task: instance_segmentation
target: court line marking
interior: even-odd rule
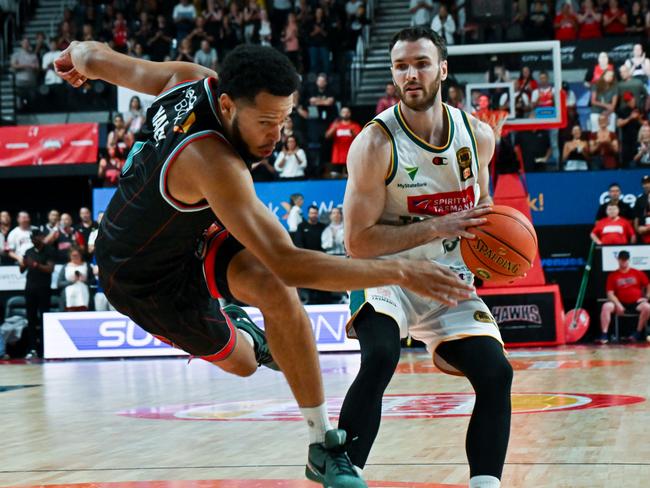
[[[222,465],[200,466],[176,466],[120,468],[88,468],[66,469],[44,469],[22,470],[0,470],[0,474],[34,473],[77,472],[129,471],[166,470],[176,470],[185,469],[189,470],[206,469],[231,469],[292,467],[303,467],[305,464],[267,464],[265,465]],[[605,467],[614,466],[650,466],[650,463],[616,462],[592,462],[588,463],[566,462],[539,462],[535,463],[529,462],[506,462],[505,466],[601,466]],[[434,462],[430,463],[370,463],[365,466],[369,467],[396,466],[407,466],[411,467],[418,466],[426,467],[431,466],[467,466],[466,462]]]

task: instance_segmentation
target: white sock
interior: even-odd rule
[[[317,407],[305,408],[300,408],[301,413],[307,422],[309,429],[310,444],[324,442],[325,434],[328,430],[332,430],[333,428],[328,417],[327,409],[325,403],[324,403]]]
[[[499,479],[492,476],[483,475],[479,476],[475,476],[470,479],[469,488],[500,488],[501,484]]]
[[[254,348],[254,341],[252,336],[247,332],[241,329],[237,329],[239,332],[248,343]]]

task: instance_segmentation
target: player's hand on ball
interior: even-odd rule
[[[486,223],[487,221],[483,216],[491,212],[493,207],[489,204],[481,204],[471,209],[452,213],[443,216],[430,219],[436,237],[451,238],[455,238],[460,237],[470,239],[476,238],[468,229],[472,227],[477,227]]]
[[[71,51],[78,43],[77,41],[73,41],[68,48],[65,49],[54,62],[55,73],[74,87],[79,87],[87,81],[87,77],[78,72],[74,67],[71,55]]]
[[[474,287],[466,283],[455,273],[446,267],[430,261],[410,261],[404,260],[399,262],[402,268],[404,275],[404,281],[400,284],[410,290],[422,296],[434,299],[449,306],[456,306],[458,301],[465,300],[471,297]]]

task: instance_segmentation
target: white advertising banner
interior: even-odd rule
[[[606,246],[602,247],[602,271],[609,272],[613,271],[619,268],[617,257],[619,252],[624,250],[630,252],[630,266],[636,269],[646,271],[650,270],[650,245],[626,245],[624,246]]]
[[[188,355],[182,351],[170,347],[147,333],[127,317],[117,312],[67,312],[65,313],[48,313],[44,315],[44,357],[49,359],[58,358],[99,358],[122,357],[170,356]],[[314,305],[305,307],[309,315],[319,351],[359,351],[358,341],[346,338],[345,328],[349,315],[348,306],[341,304],[335,305]],[[262,314],[256,308],[246,308],[252,320],[263,328]]]
[[[26,272],[21,273],[18,266],[0,266],[0,291],[24,291],[26,282]],[[57,289],[57,281],[59,273],[63,265],[56,265],[52,277],[51,289]]]

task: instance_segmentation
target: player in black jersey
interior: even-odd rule
[[[310,443],[306,475],[311,479],[336,488],[366,487],[345,454],[345,432],[331,428],[326,411],[318,359],[310,322],[299,301],[295,286],[334,291],[397,284],[452,305],[469,295],[471,289],[445,268],[427,262],[348,260],[294,247],[286,231],[256,196],[248,164],[269,156],[279,139],[283,122],[292,110],[292,96],[300,82],[289,60],[274,49],[251,45],[236,47],[224,61],[219,75],[199,65],[182,62],[155,63],[122,55],[97,42],[73,42],[54,63],[58,74],[75,87],[90,79],[99,79],[158,97],[148,110],[143,139],[131,149],[118,188],[103,218],[96,244],[101,283],[110,302],[151,333],[193,355],[201,357],[236,375],[252,375],[260,362],[270,362],[264,334],[252,326],[244,313],[233,313],[234,323],[215,306],[215,297],[234,298],[261,309],[273,359],[280,366],[309,425]]]

